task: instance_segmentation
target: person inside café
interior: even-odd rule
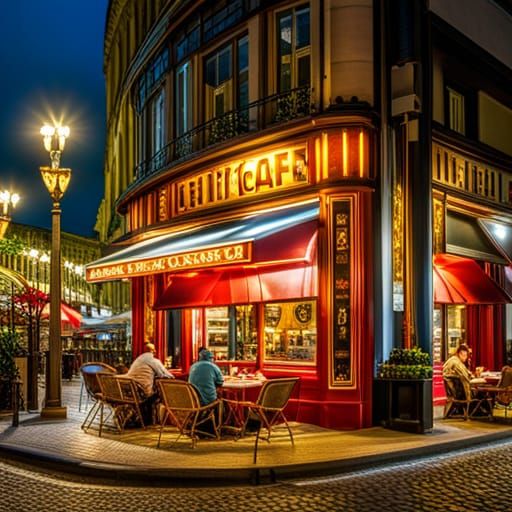
[[[217,398],[217,388],[223,385],[224,381],[222,374],[219,368],[213,361],[213,354],[205,348],[199,351],[198,360],[190,368],[188,381],[195,386],[199,393],[201,405],[204,406],[214,402]]]
[[[161,361],[157,358],[155,345],[151,342],[147,342],[144,348],[144,352],[135,359],[131,365],[126,375],[134,380],[137,386],[142,392],[144,397],[151,397],[156,393],[155,384],[155,378],[175,378],[165,367]]]

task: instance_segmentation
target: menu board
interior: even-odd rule
[[[331,227],[333,273],[333,312],[332,316],[333,330],[331,381],[331,386],[350,386],[353,382],[352,367],[350,298],[351,298],[351,243],[352,237],[351,228],[351,199],[341,199],[332,201],[332,218]]]

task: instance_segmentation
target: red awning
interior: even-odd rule
[[[82,315],[77,311],[61,301],[61,323],[68,323],[74,328],[79,328],[81,323]],[[50,304],[48,303],[44,308],[42,312],[41,317],[43,319],[49,318],[50,314]]]
[[[154,305],[155,310],[193,307],[216,306],[285,300],[296,298],[313,297],[318,296],[317,266],[304,264],[283,268],[281,266],[257,268],[240,268],[215,271],[203,271],[196,273],[178,274],[173,277],[167,288]]]
[[[434,258],[433,271],[434,303],[445,304],[466,304],[470,305],[485,304],[500,304],[512,302],[512,298],[491,278],[486,274],[474,260],[446,254],[436,254]]]
[[[173,275],[166,289],[155,302],[154,310],[256,303],[318,296],[317,267],[317,234],[318,224],[317,219],[292,226],[277,233],[260,238],[254,242],[252,263],[248,265],[215,269],[206,269],[195,272],[177,273]]]

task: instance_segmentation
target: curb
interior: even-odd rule
[[[33,466],[51,469],[55,471],[110,481],[116,484],[122,483],[137,484],[148,486],[163,485],[210,486],[254,484],[253,485],[274,483],[278,480],[287,480],[341,474],[378,466],[401,462],[408,460],[442,454],[512,438],[512,429],[454,441],[449,441],[432,446],[427,446],[379,454],[327,461],[292,464],[280,466],[250,466],[239,468],[158,468],[142,466],[106,463],[99,461],[88,461],[65,455],[57,455],[42,450],[11,445],[7,443],[0,443],[0,454],[8,458]]]

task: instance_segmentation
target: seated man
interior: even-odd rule
[[[142,409],[144,420],[147,424],[152,423],[153,417],[153,407],[157,397],[155,386],[155,378],[175,378],[172,374],[168,372],[164,365],[156,356],[156,349],[154,344],[150,343],[146,343],[143,353],[136,358],[133,362],[125,376],[133,379],[139,390],[141,395],[141,399],[145,400],[145,405]]]
[[[199,360],[190,367],[189,378],[189,382],[195,386],[199,392],[201,405],[208,405],[217,399],[217,387],[222,386],[224,381],[222,374],[218,366],[213,361],[213,355],[208,349],[204,349],[199,352]]]
[[[471,381],[473,375],[466,365],[469,356],[470,350],[468,346],[464,344],[458,346],[455,355],[451,356],[443,365],[443,377],[458,377],[464,390],[465,397],[460,397],[469,399],[474,398],[478,398],[482,399],[478,412],[484,415],[489,415],[491,411],[489,403],[485,401],[485,395],[477,392],[471,388]]]
[[[471,396],[470,387],[470,382],[472,375],[466,365],[469,355],[469,349],[466,345],[462,344],[458,346],[455,354],[446,361],[443,366],[443,377],[459,377],[467,396]]]

